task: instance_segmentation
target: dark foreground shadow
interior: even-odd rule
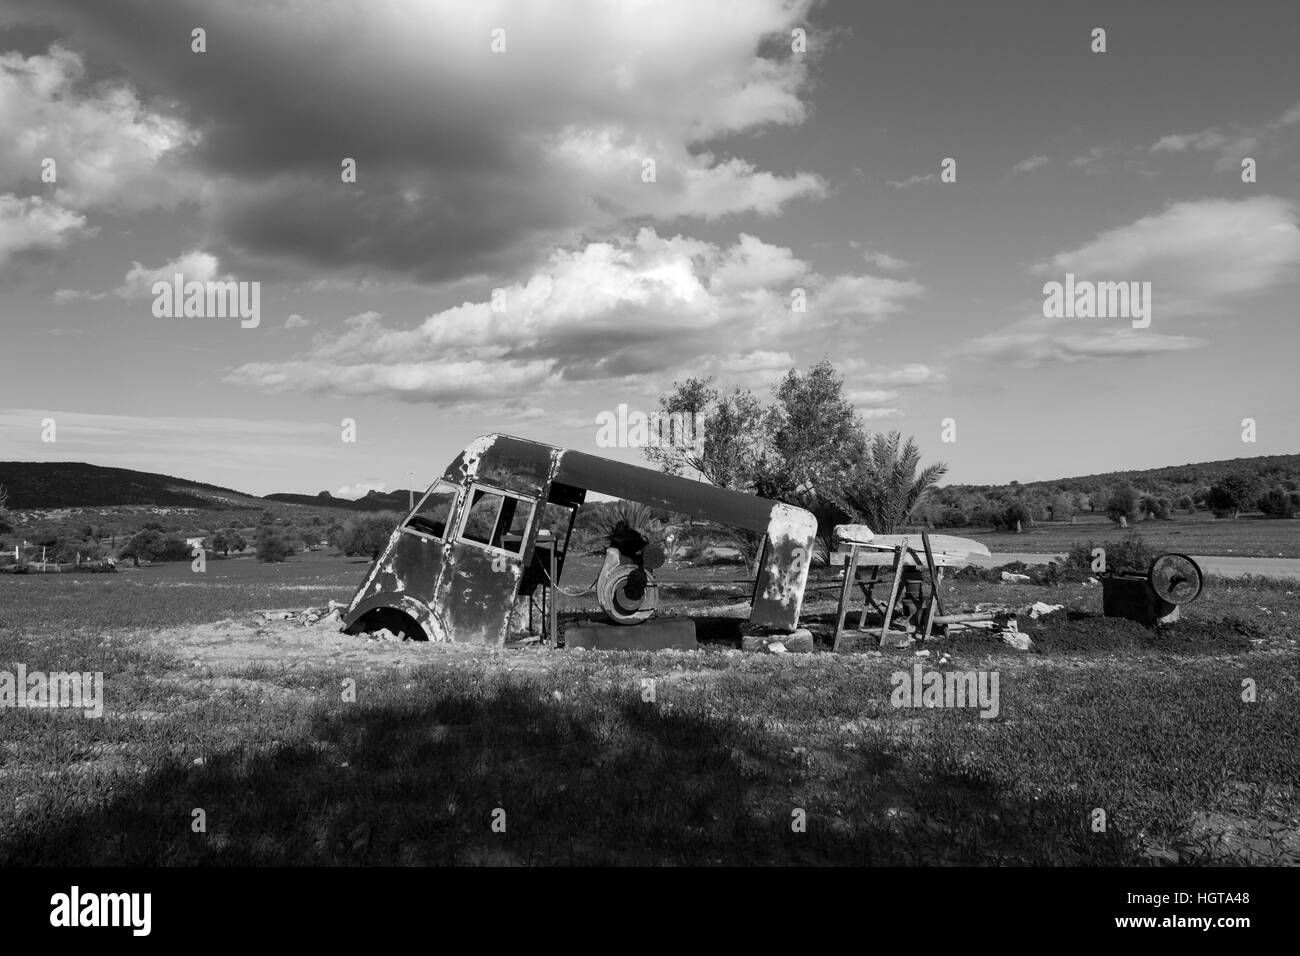
[[[128,783],[115,776],[97,808],[74,810],[53,796],[28,809],[0,845],[0,865],[651,865],[1029,863],[1121,862],[1093,838],[1086,861],[1073,848],[1087,841],[1076,808],[1007,804],[997,781],[946,772],[924,773],[887,747],[865,746],[840,754],[799,753],[748,724],[679,714],[624,693],[558,701],[526,683],[486,695],[455,693],[418,705],[332,705],[315,716],[308,737],[268,752],[234,746],[197,766],[177,759]],[[206,818],[206,832],[193,832],[198,809]]]

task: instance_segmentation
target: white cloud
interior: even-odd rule
[[[884,319],[925,291],[918,283],[864,275],[821,275],[787,249],[744,234],[729,248],[681,236],[666,238],[645,227],[633,237],[554,252],[544,270],[503,289],[495,311],[491,301],[466,302],[434,314],[415,328],[393,328],[374,312],[353,316],[338,333],[317,335],[309,351],[286,361],[245,363],[226,380],[268,389],[374,394],[446,404],[583,382],[604,382],[715,369],[743,376],[789,366],[789,354],[815,334]],[[804,291],[807,311],[793,311],[795,289]],[[709,356],[728,355],[724,363]]]
[[[1035,274],[1060,280],[1068,272],[1092,281],[1151,281],[1155,323],[1168,316],[1214,313],[1227,307],[1231,302],[1292,280],[1300,260],[1300,234],[1295,203],[1278,197],[1262,196],[1241,200],[1209,199],[1175,203],[1163,211],[1105,232],[1076,249],[1064,251],[1033,267]]]
[[[296,313],[293,313],[288,316],[284,324],[284,329],[289,330],[306,327],[312,325],[311,321]]]
[[[1091,320],[1049,320],[1040,316],[1027,319],[998,332],[976,338],[962,348],[963,354],[984,358],[1020,367],[1027,367],[1050,363],[1071,363],[1089,359],[1134,358],[1197,348],[1207,344],[1203,339],[1191,336],[1163,334],[1146,329],[1119,327],[1098,328]]]
[[[21,198],[7,192],[0,196],[0,267],[4,266],[15,254],[33,250],[47,251],[62,248],[75,238],[89,233],[85,216],[39,197]]]
[[[52,197],[55,203],[73,210],[105,209],[130,212],[174,202],[183,195],[172,177],[160,175],[159,165],[165,156],[193,140],[183,123],[146,108],[131,87],[119,82],[86,83],[82,56],[56,44],[46,53],[26,57],[16,52],[0,54],[0,127],[7,131],[0,139],[0,189],[31,192],[50,187],[41,180],[43,160],[54,159],[56,177]]]
[[[1012,173],[1029,172],[1046,165],[1050,162],[1049,158],[1044,155],[1034,155],[1020,161],[1015,164],[1012,169]]]
[[[910,264],[906,260],[893,256],[886,252],[875,250],[865,250],[862,256],[867,263],[888,271],[896,271],[908,268]]]
[[[139,262],[134,262],[124,277],[123,284],[113,293],[122,298],[131,299],[151,297],[153,283],[160,281],[172,283],[176,274],[181,274],[185,282],[207,282],[220,278],[226,280],[229,276],[219,276],[219,261],[214,255],[200,250],[191,250],[157,268],[147,268]]]
[[[943,369],[919,363],[913,363],[897,367],[872,366],[857,362],[848,362],[846,366],[846,374],[853,382],[871,386],[892,388],[927,385],[945,382],[948,376]]]
[[[914,175],[903,180],[887,180],[887,184],[896,189],[902,189],[928,182],[937,181],[938,177],[937,174],[932,173],[925,175]]]
[[[341,486],[335,490],[334,497],[356,500],[363,497],[371,491],[386,492],[389,486],[387,482],[372,480],[366,480],[354,484]]]

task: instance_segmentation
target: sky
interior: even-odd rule
[[[619,408],[653,412],[659,395],[690,376],[767,395],[779,377],[829,357],[869,430],[901,430],[949,468],[947,482],[1000,483],[1300,451],[1295,379],[1300,224],[1300,7],[1289,0],[1097,2],[886,0],[862,4],[789,0],[594,2],[300,0],[5,0],[0,26],[0,460],[78,461],[155,471],[248,491],[346,495],[428,484],[475,436],[496,431],[636,462],[639,449],[598,447],[597,415]],[[1045,316],[1045,285],[1067,277],[1150,288],[1149,324],[1129,314]],[[256,283],[258,324],[230,315],[166,315],[154,282]]]

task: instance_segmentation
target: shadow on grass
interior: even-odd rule
[[[23,811],[0,845],[0,865],[276,865],[859,864],[1124,862],[1121,838],[1088,839],[1078,807],[1006,804],[1006,788],[995,779],[946,764],[929,769],[884,742],[862,743],[821,763],[742,722],[648,704],[623,691],[554,697],[527,680],[483,691],[451,686],[416,700],[382,700],[372,704],[318,704],[307,736],[269,749],[234,744],[194,765],[186,758],[163,757],[141,777],[105,776],[98,805],[61,803],[57,792]],[[806,810],[806,832],[793,831],[798,808]],[[192,832],[198,809],[204,814],[207,832]]]

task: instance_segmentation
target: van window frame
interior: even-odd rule
[[[447,542],[449,532],[453,524],[453,519],[463,490],[462,486],[441,478],[431,485],[400,525],[400,530],[404,533],[410,533],[431,541]],[[409,525],[410,520],[421,511],[426,501],[443,487],[451,490],[454,494],[441,537],[432,534]]]
[[[522,562],[524,554],[534,523],[537,519],[537,508],[538,498],[496,487],[479,482],[471,482],[467,488],[467,492],[458,522],[455,543],[469,545],[488,552],[518,559]],[[464,533],[474,502],[474,495],[476,491],[512,498],[527,504],[530,509],[529,517],[521,534],[520,550],[517,552],[465,537]],[[493,523],[493,532],[500,519],[500,508]]]

